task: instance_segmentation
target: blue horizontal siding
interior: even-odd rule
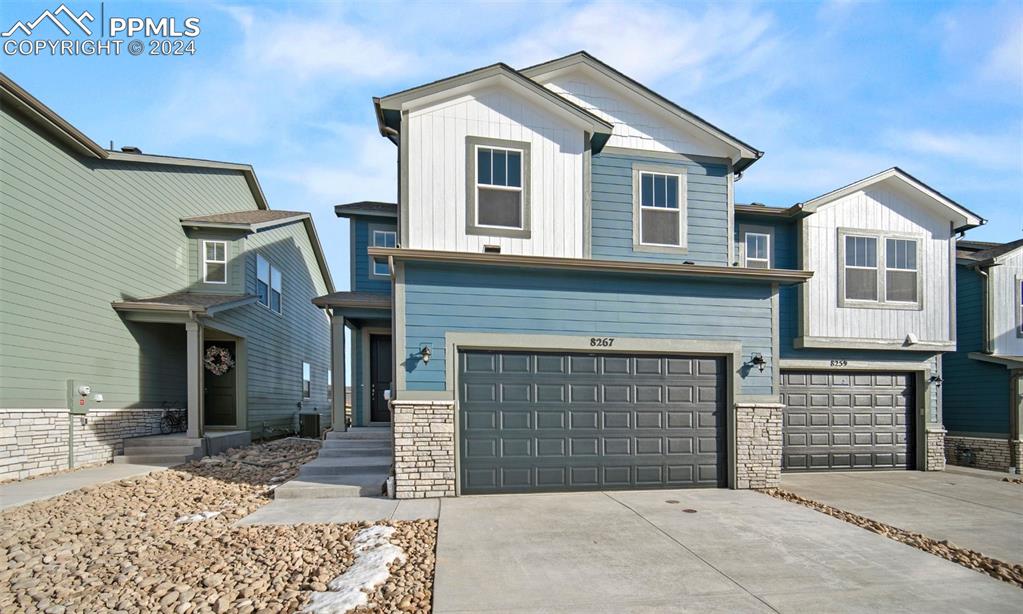
[[[744,357],[760,351],[774,365],[771,344],[771,311],[770,288],[766,285],[733,285],[652,277],[462,266],[456,267],[422,263],[405,263],[405,314],[406,356],[417,355],[422,344],[429,344],[434,350],[428,366],[417,360],[398,359],[407,374],[406,387],[411,390],[445,390],[445,334],[451,331],[532,334],[615,336],[705,340],[741,341]],[[740,373],[742,395],[772,395],[770,367],[763,372]]]
[[[969,352],[980,352],[984,350],[985,285],[982,277],[968,268],[957,266],[957,352],[946,354],[943,360],[944,372],[943,376],[944,420],[947,430],[962,433],[972,433],[1009,434],[1010,400],[1010,373],[1004,366],[978,361],[968,357]]]
[[[361,218],[353,218],[351,222],[354,226],[355,241],[353,246],[351,255],[355,263],[355,276],[351,285],[354,291],[387,294],[391,294],[391,283],[389,279],[370,278],[370,258],[368,254],[369,242],[369,229],[371,222]],[[383,226],[393,230],[396,225],[379,222],[375,220],[371,223],[375,227]]]
[[[660,262],[675,262],[690,261],[700,264],[725,265],[727,257],[727,164],[676,162],[662,158],[601,153],[592,158],[592,212],[591,219],[592,257],[602,259]],[[633,232],[632,167],[634,162],[679,166],[687,171],[687,198],[688,252],[684,254],[664,254],[633,251]]]

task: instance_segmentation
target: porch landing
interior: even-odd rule
[[[217,455],[231,448],[243,447],[251,444],[251,433],[247,431],[207,431],[202,438],[189,438],[186,433],[175,433],[125,439],[122,454],[114,457],[113,462],[117,464],[137,464],[163,466],[173,466],[206,456]]]
[[[316,459],[302,466],[297,478],[284,484],[275,490],[275,499],[326,499],[342,497],[378,497],[384,495],[386,479],[390,476],[393,460],[391,427],[356,427],[347,431],[329,432]]]

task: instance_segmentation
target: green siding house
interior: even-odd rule
[[[322,427],[331,423],[329,317],[310,301],[334,289],[311,218],[307,213],[270,210],[250,165],[148,155],[130,147],[118,152],[105,150],[2,74],[0,77],[0,392],[0,480],[17,479],[75,466],[110,461],[124,446],[125,439],[182,430],[209,451],[210,436],[232,433],[231,442],[294,432],[300,413],[320,413]],[[224,357],[231,363],[224,373],[215,364]]]

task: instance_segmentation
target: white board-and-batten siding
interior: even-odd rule
[[[803,330],[804,337],[848,339],[870,341],[903,342],[910,333],[921,342],[951,343],[950,323],[951,251],[954,247],[949,221],[943,216],[913,201],[911,197],[898,189],[883,185],[876,185],[848,195],[821,207],[802,221],[804,269],[814,271],[814,276],[805,284]],[[922,277],[922,308],[874,308],[840,305],[839,295],[842,270],[839,260],[839,229],[866,231],[870,233],[912,235],[919,239],[918,270]],[[883,237],[878,244],[878,263],[885,248]]]
[[[408,236],[403,247],[481,253],[485,245],[498,245],[505,254],[583,258],[583,163],[585,135],[583,129],[502,86],[494,86],[451,100],[410,112],[407,118],[409,157],[408,182]],[[530,182],[530,238],[471,235],[466,233],[466,136],[525,142],[530,143],[530,168],[524,173]]]
[[[577,70],[556,75],[548,80],[542,81],[544,86],[597,116],[614,124],[614,130],[606,146],[678,154],[728,158],[731,154],[720,144],[700,135],[695,128],[691,131],[680,129],[678,118],[669,116],[667,112],[657,108],[634,93],[618,91]]]
[[[1018,250],[1007,254],[997,261],[997,265],[986,268],[989,278],[989,296],[991,307],[988,312],[992,318],[992,324],[989,330],[992,353],[996,355],[1019,356],[1023,355],[1023,338],[1017,333],[1019,324],[1017,314],[1020,298],[1018,288],[1023,278],[1023,250]]]

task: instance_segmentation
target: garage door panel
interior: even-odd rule
[[[468,493],[644,487],[723,486],[726,478],[724,384],[723,360],[665,356],[592,355],[465,351],[460,363],[460,446],[462,491]],[[477,353],[492,356],[492,360],[475,360]],[[503,368],[505,364],[517,366],[517,373]],[[514,398],[506,407],[499,399]]]
[[[788,372],[781,373],[782,401],[785,405],[783,420],[783,469],[788,470],[835,470],[891,468],[904,468],[912,464],[912,416],[913,398],[912,379],[909,374],[883,373]]]

